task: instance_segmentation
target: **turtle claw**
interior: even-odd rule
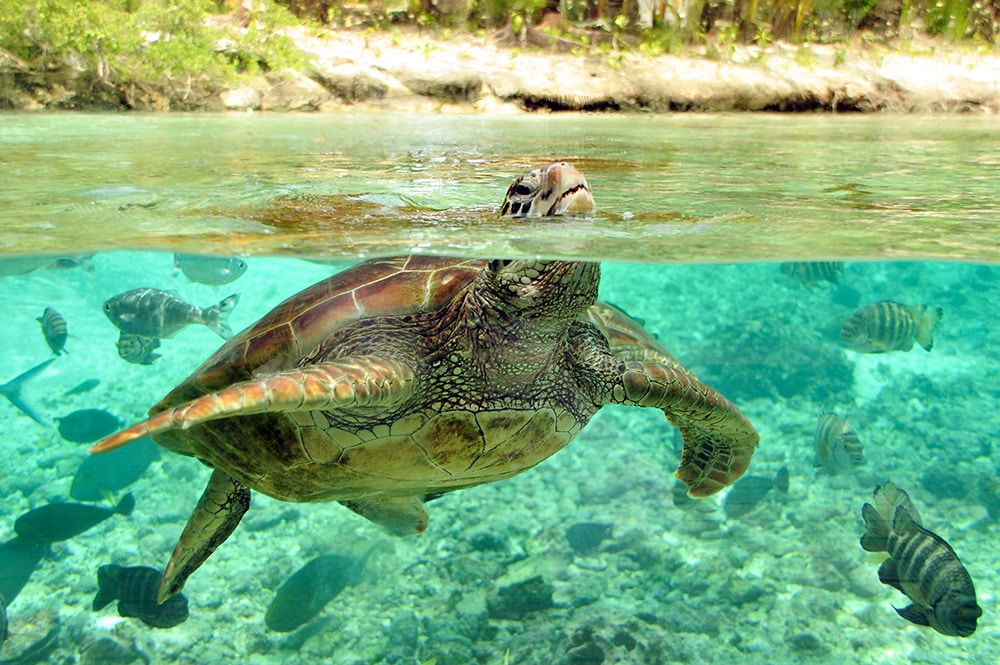
[[[165,569],[157,595],[157,602],[161,604],[181,590],[189,576],[231,535],[250,506],[251,493],[248,487],[219,470],[215,470],[200,500],[188,521]]]

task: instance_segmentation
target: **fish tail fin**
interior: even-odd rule
[[[93,610],[97,611],[102,609],[118,597],[119,577],[121,567],[114,565],[105,565],[99,567],[97,572],[98,580],[98,590],[92,605]]]
[[[130,492],[125,495],[119,502],[115,509],[115,512],[124,516],[129,516],[135,508],[136,501],[134,495]]]
[[[888,545],[889,527],[888,523],[874,506],[866,502],[863,506],[862,513],[865,523],[865,531],[860,540],[860,544],[864,550],[872,552],[887,551]]]
[[[5,395],[13,405],[38,423],[43,425],[47,425],[31,408],[20,399],[20,392],[24,384],[43,371],[56,358],[51,358],[24,372],[8,382],[0,386],[0,394]]]
[[[239,301],[240,297],[240,293],[235,293],[222,300],[217,304],[203,310],[203,316],[205,321],[205,325],[225,339],[232,337],[233,332],[227,321],[229,313],[233,310]]]
[[[918,526],[922,523],[918,512],[905,491],[900,489],[891,482],[888,481],[875,489],[874,496],[879,514],[887,524],[892,524],[896,521],[897,510],[904,509],[912,522]]]
[[[912,314],[917,324],[915,338],[918,344],[928,351],[931,351],[933,347],[933,338],[932,334],[934,329],[943,316],[943,309],[939,307],[930,308],[923,305],[913,307]]]

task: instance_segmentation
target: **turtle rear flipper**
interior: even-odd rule
[[[427,528],[429,516],[422,500],[416,496],[390,496],[382,495],[364,499],[358,499],[340,502],[345,506],[365,518],[385,528],[394,535],[403,536],[423,533]]]
[[[220,391],[208,394],[157,414],[142,422],[98,442],[89,449],[93,453],[106,452],[118,448],[141,438],[176,429],[186,430],[195,425],[228,417],[270,412],[329,410],[362,406],[393,406],[411,395],[415,378],[412,368],[398,361],[371,356],[346,358],[264,376],[254,380],[234,384]]]
[[[165,569],[157,595],[157,602],[161,604],[181,590],[189,576],[231,535],[250,506],[251,493],[248,487],[219,470],[215,470],[202,496],[188,521]]]

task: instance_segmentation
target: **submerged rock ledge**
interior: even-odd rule
[[[703,56],[647,56],[635,51],[583,55],[497,46],[491,38],[469,35],[431,39],[419,32],[365,33],[331,30],[318,35],[301,28],[290,33],[297,45],[311,56],[308,71],[276,71],[232,86],[206,83],[203,90],[173,96],[170,91],[114,92],[110,86],[97,96],[73,89],[78,77],[62,75],[44,83],[33,77],[31,85],[0,86],[0,106],[24,110],[62,108],[131,108],[143,110],[321,111],[328,112],[367,110],[439,112],[608,111],[833,111],[920,113],[1000,112],[1000,56],[935,42],[907,44],[906,52],[890,47],[774,44],[768,48],[734,47],[727,57],[713,59]]]

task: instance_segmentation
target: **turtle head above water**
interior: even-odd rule
[[[593,213],[595,206],[589,185],[581,172],[567,162],[558,162],[531,170],[516,179],[510,186],[500,210],[500,217],[543,217],[559,215],[566,213]]]

